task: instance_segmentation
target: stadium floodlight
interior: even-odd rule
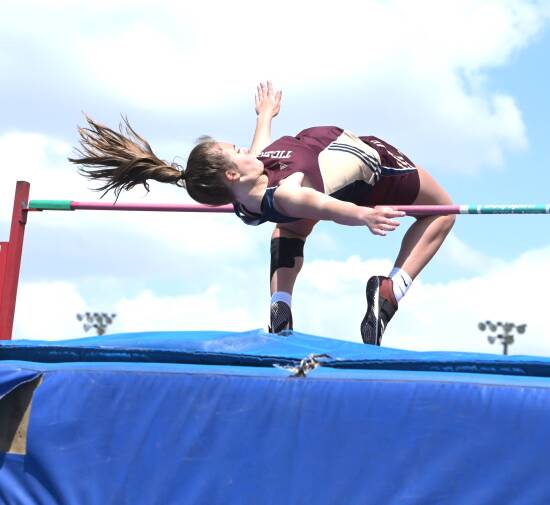
[[[512,333],[515,329],[518,334],[523,334],[526,330],[527,324],[516,325],[515,323],[499,321],[495,323],[488,320],[487,321],[478,323],[478,329],[481,331],[490,330],[493,334],[500,328],[502,328],[503,332],[496,335],[491,335],[487,337],[490,344],[494,344],[498,340],[503,344],[503,354],[507,355],[509,346],[514,343],[514,337]]]

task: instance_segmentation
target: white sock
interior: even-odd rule
[[[274,293],[273,292],[271,299],[271,304],[273,304],[279,301],[281,301],[285,303],[290,307],[291,307],[292,295],[289,293],[282,291],[278,291]]]
[[[394,267],[389,275],[393,282],[393,290],[397,303],[401,300],[408,290],[412,282],[411,278],[402,268]]]

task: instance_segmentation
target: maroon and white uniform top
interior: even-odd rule
[[[384,185],[395,184],[398,180],[395,176],[411,174],[417,177],[415,165],[408,157],[386,142],[373,136],[358,137],[349,131],[333,126],[307,128],[294,136],[286,136],[279,138],[261,152],[257,159],[263,162],[265,173],[268,177],[268,186],[262,202],[262,214],[251,213],[237,202],[234,206],[237,214],[248,224],[259,224],[266,221],[279,222],[290,222],[298,219],[282,215],[275,209],[273,195],[280,181],[294,173],[302,171],[314,189],[342,200],[351,201],[360,205],[370,205],[368,196],[383,179],[391,177]],[[401,202],[387,202],[389,204]]]

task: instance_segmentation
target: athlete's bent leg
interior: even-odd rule
[[[446,216],[426,216],[418,217],[408,230],[403,238],[400,250],[395,263],[395,267],[404,270],[413,280],[433,257],[454,225],[455,215]],[[450,197],[431,175],[421,168],[418,168],[420,180],[420,187],[418,195],[413,204],[420,205],[449,205],[453,203]]]
[[[269,332],[278,333],[293,329],[293,323],[291,307],[292,294],[295,282],[303,264],[303,249],[305,241],[314,226],[315,222],[304,220],[283,227],[277,226],[272,233],[271,244],[271,258],[270,279],[271,295]]]
[[[292,293],[296,278],[303,264],[303,252],[304,240],[296,237],[272,236],[271,243],[271,268],[270,266],[271,286],[270,323],[268,328],[270,333],[280,333],[287,330],[293,330],[293,323],[291,307]]]
[[[424,216],[417,218],[408,230],[403,238],[399,254],[395,262],[394,268],[389,277],[376,276],[369,279],[366,289],[367,311],[360,326],[361,334],[364,343],[380,345],[382,337],[388,323],[397,310],[398,302],[407,291],[412,281],[432,258],[441,245],[454,224],[455,215],[447,216]],[[413,203],[419,205],[450,205],[452,202],[450,197],[426,171],[417,166],[420,183],[419,193]]]

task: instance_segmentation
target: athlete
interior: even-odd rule
[[[294,136],[285,136],[271,142],[271,122],[280,110],[282,94],[269,81],[258,86],[255,101],[257,124],[250,149],[237,147],[233,144],[203,137],[190,153],[186,167],[160,160],[147,142],[134,131],[125,119],[119,133],[88,118],[88,128],[79,128],[82,149],[78,158],[70,158],[71,162],[86,166],[79,171],[90,179],[104,182],[97,190],[106,193],[112,189],[118,199],[120,192],[141,184],[149,191],[148,179],[184,186],[193,199],[207,205],[233,204],[236,213],[246,224],[257,225],[268,221],[276,223],[271,240],[271,292],[270,331],[276,333],[292,329],[292,295],[295,282],[303,264],[304,243],[318,221],[326,220],[349,226],[367,226],[373,234],[383,236],[400,226],[396,219],[406,215],[388,205],[425,204],[452,204],[451,199],[430,175],[393,146],[374,136],[357,136],[347,130],[333,126],[308,128]],[[454,223],[454,216],[419,216],[406,232],[392,270],[388,276],[371,276],[366,285],[367,309],[359,327],[364,343],[379,345],[387,325],[414,279],[438,250]]]

